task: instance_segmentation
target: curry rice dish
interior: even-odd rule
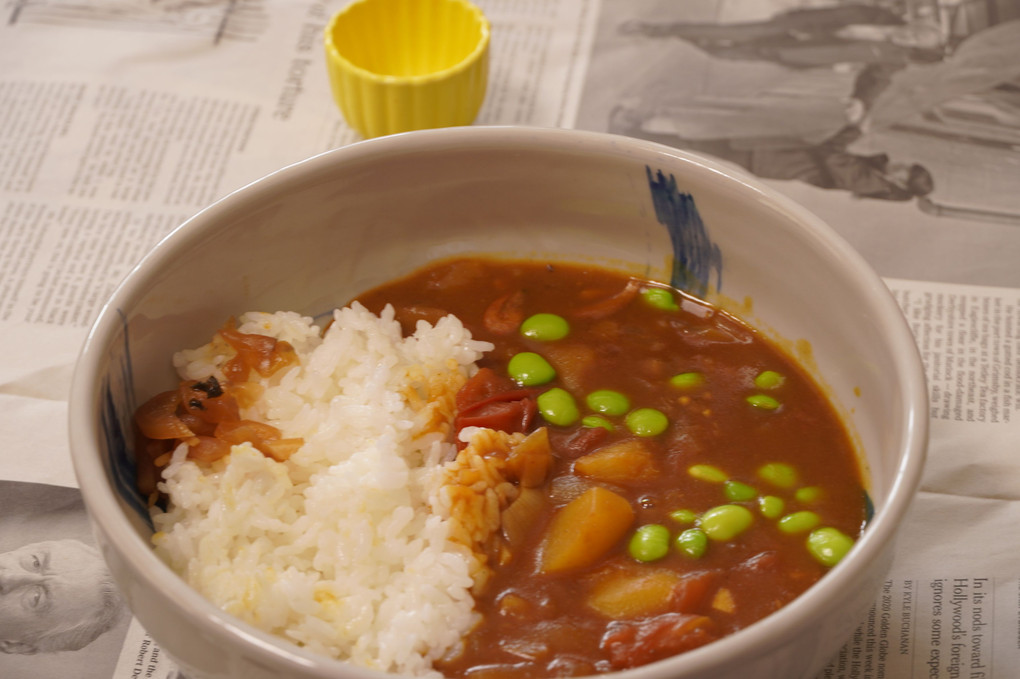
[[[461,258],[442,262],[362,294],[323,324],[291,312],[250,312],[226,323],[207,345],[173,356],[181,382],[138,408],[139,489],[151,498],[155,552],[215,605],[251,624],[312,650],[370,668],[415,676],[526,677],[581,675],[634,667],[693,649],[741,629],[792,601],[842,558],[865,525],[867,503],[858,462],[845,428],[819,389],[796,363],[750,328],[720,310],[668,287],[599,268]]]

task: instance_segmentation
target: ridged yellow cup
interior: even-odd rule
[[[490,25],[481,10],[466,0],[356,0],[335,15],[325,29],[325,50],[333,95],[348,124],[366,138],[413,130],[472,124],[481,107],[487,86]]]

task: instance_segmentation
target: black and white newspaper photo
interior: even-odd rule
[[[1020,63],[1020,3],[1015,0],[885,0],[870,2],[815,0],[604,0],[575,126],[647,139],[725,160],[769,182],[813,210],[869,255],[881,274],[906,278],[932,278],[1006,285],[1017,285],[1015,248],[1003,253],[999,234],[1020,224]],[[938,270],[921,269],[924,261],[940,262]],[[905,250],[918,253],[916,257],[900,257]]]
[[[79,677],[90,679],[108,678],[112,675],[131,617],[92,539],[80,493],[78,489],[0,480],[0,650],[5,677]]]

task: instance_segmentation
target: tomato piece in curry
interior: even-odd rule
[[[360,295],[357,300],[376,313],[390,303],[407,334],[418,323],[454,313],[475,336],[495,344],[458,396],[456,429],[480,427],[530,434],[541,430],[549,459],[519,472],[520,495],[503,513],[502,533],[491,553],[494,573],[475,599],[481,619],[458,650],[435,664],[448,677],[508,678],[583,675],[638,666],[698,647],[750,625],[792,601],[825,574],[860,534],[866,519],[866,497],[856,455],[844,425],[820,389],[793,360],[748,326],[714,307],[664,286],[599,268],[479,259],[445,261]]]

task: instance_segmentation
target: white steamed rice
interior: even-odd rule
[[[334,321],[323,337],[312,319],[288,312],[244,314],[237,329],[271,336],[294,345],[301,363],[268,379],[252,377],[265,386],[264,398],[241,416],[275,425],[287,438],[302,437],[305,443],[287,462],[276,462],[247,444],[234,447],[229,457],[202,467],[186,459],[186,445],[175,451],[160,488],[170,498],[166,511],[153,509],[155,549],[162,559],[214,604],[248,623],[320,653],[371,668],[415,676],[436,674],[430,663],[450,650],[476,621],[471,593],[477,563],[470,550],[450,539],[453,521],[436,498],[442,460],[453,455],[449,436],[454,394],[475,369],[474,362],[492,345],[474,340],[458,320],[449,315],[434,326],[420,322],[414,335],[404,339],[389,307],[378,317],[356,304],[335,312]],[[181,379],[223,378],[220,368],[232,353],[217,341],[173,357]]]

